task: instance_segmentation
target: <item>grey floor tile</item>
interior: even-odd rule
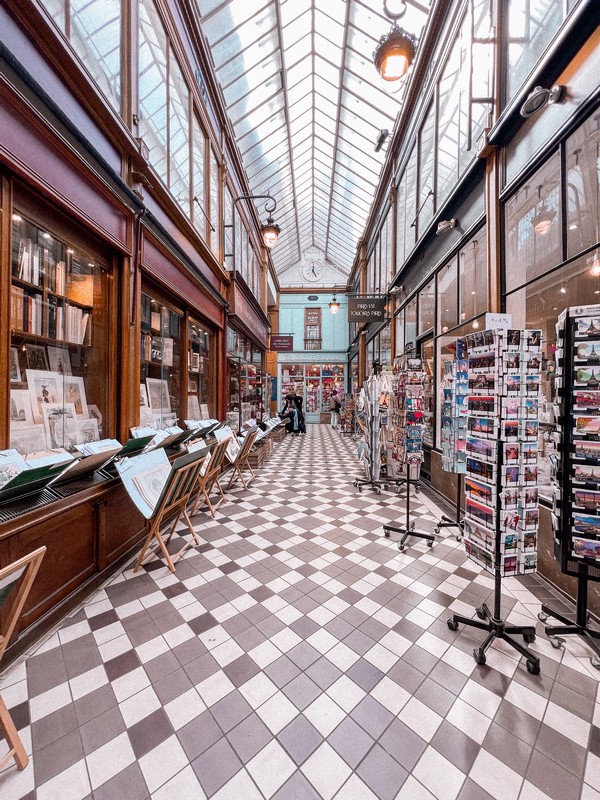
[[[379,738],[384,731],[389,725],[393,719],[392,713],[377,701],[368,695],[357,705],[351,713],[352,718],[362,726],[369,734],[375,738]]]
[[[272,796],[272,800],[323,800],[322,796],[318,794],[303,774],[296,771],[281,788]]]
[[[128,800],[147,800],[149,793],[143,775],[138,764],[133,763],[102,785],[95,789],[92,796],[93,800],[116,800],[116,798],[122,798]]]
[[[451,763],[467,775],[470,771],[480,750],[480,745],[445,719],[436,732],[431,742],[432,746]],[[526,752],[525,762],[527,762],[531,748]]]
[[[299,715],[280,732],[277,737],[280,742],[297,765],[300,766],[317,748],[323,741],[323,737],[317,730],[303,715]]]
[[[252,713],[252,708],[238,690],[231,692],[212,706],[211,707],[211,712],[214,718],[224,732],[227,733],[246,717]]]
[[[141,758],[159,745],[167,739],[173,734],[173,729],[170,721],[166,713],[163,708],[159,708],[130,727],[127,731],[131,745],[137,759]]]
[[[176,733],[178,738],[190,762],[206,750],[216,742],[222,738],[223,732],[217,724],[209,711],[207,710],[188,723]]]
[[[380,746],[376,744],[369,752],[356,770],[357,773],[363,781],[375,794],[381,800],[393,800],[396,796],[408,776],[408,772]]]
[[[257,714],[253,713],[248,716],[234,728],[228,732],[227,737],[243,764],[247,764],[272,738],[272,734],[262,721]]]
[[[355,769],[375,743],[372,737],[350,717],[346,717],[328,738],[328,742],[354,771]]]
[[[79,729],[85,755],[88,755],[118,736],[125,731],[126,727],[119,709],[116,705],[113,707],[81,726]]]
[[[527,780],[554,800],[578,800],[580,793],[581,783],[576,776],[566,770],[549,758],[538,751],[534,750],[525,776]]]
[[[235,752],[227,740],[222,738],[192,762],[192,766],[205,793],[209,797],[217,791],[235,775],[243,767]]]
[[[391,755],[410,773],[426,749],[428,744],[418,735],[399,720],[394,720],[380,739],[379,744]]]

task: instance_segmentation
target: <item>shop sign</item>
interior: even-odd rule
[[[386,300],[385,296],[365,296],[354,298],[350,297],[348,300],[348,322],[354,322],[367,323],[381,321],[385,320],[385,308]]]
[[[310,302],[314,302],[319,300],[319,296],[317,295],[312,295],[308,296],[308,301]]]
[[[293,351],[293,335],[271,335],[269,349],[274,352],[289,352]]]
[[[295,363],[345,363],[347,360],[346,354],[335,354],[319,351],[314,353],[295,353],[291,356],[285,359],[286,363],[292,364]]]

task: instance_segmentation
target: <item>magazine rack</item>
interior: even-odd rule
[[[357,422],[363,434],[366,445],[363,456],[364,460],[365,478],[355,478],[353,484],[361,493],[363,487],[370,487],[379,495],[382,489],[387,490],[389,483],[398,483],[395,479],[381,477],[381,429],[387,414],[387,407],[381,407],[380,398],[388,392],[384,380],[380,375],[381,368],[378,362],[374,362],[373,371],[363,386],[364,404],[364,416],[362,420],[357,416]]]
[[[249,457],[251,449],[258,434],[258,428],[250,431],[244,439],[237,455],[233,463],[233,471],[228,484],[229,489],[238,477],[246,490],[248,486],[244,478],[243,472],[247,469],[250,473],[253,480],[255,476],[249,462]]]
[[[0,611],[14,592],[16,592],[7,613],[1,617],[0,629],[0,664],[3,655],[17,624],[46,550],[44,546],[0,570]],[[16,763],[18,769],[23,770],[28,765],[29,759],[7,707],[0,694],[0,735],[4,737],[8,744],[9,750],[0,760],[0,772],[13,758]]]
[[[199,474],[198,483],[198,490],[192,508],[190,516],[194,516],[202,497],[214,519],[215,513],[225,498],[224,493],[219,481],[219,476],[221,472],[229,439],[225,439],[216,443],[210,453],[206,456],[206,460]],[[220,498],[217,503],[211,503],[210,496],[211,491],[216,486],[220,494]]]
[[[147,521],[148,532],[133,572],[137,572],[148,553],[155,553],[160,550],[171,572],[175,572],[174,562],[178,560],[189,547],[200,544],[187,511],[187,506],[190,501],[190,497],[197,484],[200,472],[206,456],[195,453],[191,453],[174,460],[171,470],[153,514]],[[190,538],[179,551],[173,555],[169,554],[167,546],[182,515],[190,532]],[[165,539],[161,532],[161,528],[167,520],[172,518],[173,522]]]

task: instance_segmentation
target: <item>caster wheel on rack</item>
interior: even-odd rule
[[[557,636],[550,636],[549,638],[552,646],[556,649],[560,649],[561,647],[565,642],[566,641],[562,638]]]
[[[376,494],[379,495],[381,494],[381,489],[379,488],[377,489],[376,490]]]
[[[540,665],[538,661],[527,661],[526,664],[527,670],[530,674],[535,675],[540,674]]]
[[[437,526],[433,531],[434,535],[438,535],[440,534],[440,530]]]
[[[453,619],[451,618],[447,620],[447,625],[449,629],[453,631],[457,631],[458,629],[458,623]]]
[[[485,612],[484,612],[482,608],[478,607],[476,609],[476,616],[481,620],[485,620],[486,618]]]
[[[473,656],[476,664],[481,665],[486,665],[486,656],[481,650],[477,648],[473,650]]]
[[[362,493],[362,486],[358,486],[359,493]]]
[[[538,616],[538,620],[545,624],[546,620],[547,622],[548,616],[547,614],[543,612],[539,612],[537,616]]]
[[[399,552],[403,553],[405,548],[404,549],[404,545],[400,545],[399,543],[398,548]]]
[[[431,547],[432,549],[433,543],[432,541],[428,541],[427,544],[427,545],[430,549]]]
[[[384,529],[384,532],[385,538],[390,538],[390,533],[389,531]]]
[[[529,644],[534,642],[536,638],[536,634],[523,634],[524,643]],[[531,662],[526,662],[529,663]]]
[[[382,488],[383,488],[383,490],[387,491],[388,489],[388,485],[386,484],[384,484]]]
[[[590,660],[592,666],[595,668],[600,670],[600,658],[597,656],[592,656]]]

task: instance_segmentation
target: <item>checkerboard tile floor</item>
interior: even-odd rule
[[[463,548],[450,534],[431,549],[415,541],[403,554],[382,533],[382,522],[403,519],[404,498],[394,492],[360,494],[350,483],[359,471],[352,444],[325,426],[309,426],[307,436],[289,437],[280,445],[247,491],[235,486],[214,520],[202,512],[194,519],[204,544],[188,552],[174,576],[156,560],[134,575],[129,567],[92,596],[20,664],[3,676],[0,688],[32,759],[25,772],[9,767],[0,774],[1,800],[82,800],[171,800],[175,798],[230,800],[370,800],[600,800],[600,697],[598,678],[584,646],[570,638],[564,650],[554,650],[542,634],[532,647],[542,656],[542,675],[533,677],[502,642],[489,651],[487,666],[474,665],[475,630],[448,631],[446,620],[452,610],[468,614],[492,593],[491,578],[465,559]],[[505,580],[503,613],[516,623],[533,618],[549,592],[535,577]],[[432,530],[441,511],[424,490],[413,504],[417,527]]]

